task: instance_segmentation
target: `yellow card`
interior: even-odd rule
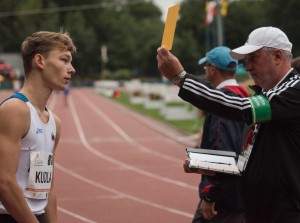
[[[176,5],[171,7],[168,10],[163,36],[162,43],[161,45],[163,45],[167,48],[165,49],[171,50],[172,48],[173,41],[174,37],[177,20],[177,18],[179,10],[179,4]]]

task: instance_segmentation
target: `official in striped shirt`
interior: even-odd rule
[[[253,88],[256,94],[245,99],[234,93],[222,91],[214,87],[208,82],[185,72],[183,67],[177,58],[163,47],[158,48],[157,52],[158,68],[164,76],[180,87],[179,96],[184,100],[203,110],[232,120],[244,122],[252,128],[243,147],[243,155],[239,157],[238,165],[242,174],[240,182],[247,223],[300,223],[300,217],[300,99],[300,77],[297,71],[291,67],[292,53],[292,45],[284,32],[276,27],[260,27],[251,32],[245,44],[231,52],[232,57],[245,60],[245,67],[253,79],[255,84]]]

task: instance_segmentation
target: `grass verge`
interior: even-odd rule
[[[181,131],[192,134],[198,133],[202,128],[203,124],[203,118],[198,118],[195,120],[169,120],[163,119],[165,118],[160,115],[160,113],[159,109],[148,109],[144,108],[143,104],[131,104],[129,100],[129,99],[125,93],[121,93],[120,97],[118,98],[111,97],[110,99],[127,107],[131,109],[144,115],[148,116],[164,123],[172,126],[176,128]]]

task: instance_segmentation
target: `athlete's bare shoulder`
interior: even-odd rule
[[[28,107],[25,102],[21,100],[16,98],[13,98],[8,100],[1,104],[0,109],[0,132],[4,131],[8,134],[16,134],[17,138],[20,133],[23,136],[28,132],[30,124],[30,112]]]

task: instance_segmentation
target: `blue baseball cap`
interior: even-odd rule
[[[227,47],[221,46],[220,47],[216,47],[214,48],[206,54],[206,57],[200,59],[198,63],[200,65],[205,63],[206,62],[207,62],[213,65],[219,69],[229,71],[235,71],[237,68],[238,61],[234,59],[230,56],[231,49]],[[233,62],[237,65],[233,67],[231,65],[229,68],[229,65]]]

